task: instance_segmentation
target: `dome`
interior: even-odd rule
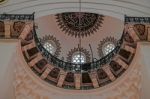
[[[109,42],[114,44],[114,46],[116,46],[116,42],[121,38],[123,30],[124,22],[120,20],[113,17],[92,13],[84,12],[78,13],[80,12],[66,12],[62,13],[59,13],[54,15],[54,14],[42,17],[39,18],[35,20],[37,25],[38,25],[38,28],[36,29],[38,37],[42,40],[40,41],[45,41],[45,39],[49,39],[49,40],[53,39],[50,37],[53,36],[57,42],[54,41],[55,45],[59,44],[55,49],[58,47],[60,48],[59,54],[57,57],[66,61],[70,60],[71,56],[75,51],[72,50],[76,49],[76,51],[79,51],[81,49],[77,50],[79,46],[80,42],[79,38],[80,40],[81,38],[81,48],[87,51],[83,51],[83,53],[86,54],[86,57],[89,57],[87,62],[91,62],[93,59],[97,59],[97,60],[104,56],[101,52],[102,48],[99,48],[103,46],[104,42],[105,43]],[[101,42],[103,41],[103,44]],[[109,38],[111,39],[106,39]],[[91,52],[92,49],[92,54]],[[90,47],[91,45],[91,49]]]

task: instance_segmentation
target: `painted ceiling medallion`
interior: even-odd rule
[[[103,20],[104,16],[102,15],[100,15],[92,13],[76,12],[69,12],[65,13],[57,14],[56,17],[58,24],[62,30],[63,31],[67,34],[75,37],[84,37],[92,34],[97,31],[103,22],[104,18]]]

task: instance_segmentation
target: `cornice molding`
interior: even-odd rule
[[[11,4],[4,6],[0,7],[2,13],[20,13],[24,12],[25,13],[29,13],[36,12],[36,18],[47,15],[52,14],[54,14],[64,12],[68,12],[72,11],[75,12],[79,11],[78,4],[78,2],[71,1],[69,2],[65,0],[61,1],[56,1],[58,2],[51,0],[53,1],[47,0],[42,1],[38,0],[31,0],[33,1],[26,0],[28,1],[16,2],[15,2]],[[124,15],[137,16],[150,16],[149,9],[150,11],[150,8],[146,6],[148,5],[146,4],[141,4],[135,5],[138,3],[134,2],[128,2],[112,0],[106,1],[107,0],[95,1],[91,1],[87,0],[83,2],[82,3],[82,11],[87,12],[99,13],[100,14],[112,16],[120,19],[123,20],[124,16]]]

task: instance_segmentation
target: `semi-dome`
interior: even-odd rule
[[[106,55],[104,49],[109,50],[110,53],[112,50],[116,45],[118,40],[120,40],[123,30],[124,22],[116,18],[105,15],[95,14],[97,13],[79,12],[63,12],[65,13],[54,14],[42,17],[35,20],[38,25],[38,29],[36,30],[39,38],[40,38],[43,43],[47,43],[47,41],[52,41],[50,42],[54,49],[60,49],[60,51],[56,51],[58,55],[56,56],[60,59],[62,59],[65,61],[71,60],[71,55],[73,55],[73,53],[77,52],[81,49],[82,51],[83,56],[85,56],[87,62],[91,62],[94,58],[94,60],[99,59],[105,55]],[[111,44],[113,48],[109,48],[109,46],[106,46],[106,42],[107,43]],[[81,47],[82,48],[78,48],[80,43],[80,37],[81,39]],[[108,47],[106,48],[101,48],[103,47]],[[58,45],[60,46],[55,46]]]
[[[140,99],[141,95],[143,99],[149,99],[148,86],[150,76],[148,70],[150,53],[149,55],[150,27],[150,13],[149,0],[91,0],[40,0],[0,0],[0,48],[1,54],[0,65],[0,99],[71,99],[117,99]]]
[[[4,23],[7,20],[12,20],[11,27],[11,31],[10,37],[15,38],[20,38],[20,44],[21,56],[28,65],[27,68],[31,70],[45,82],[55,86],[67,89],[76,90],[86,90],[103,87],[112,83],[122,76],[122,75],[128,68],[134,58],[137,46],[137,41],[143,41],[147,40],[147,32],[144,32],[146,28],[144,24],[138,24],[144,21],[148,22],[149,18],[131,17],[125,16],[125,21],[123,22],[117,19],[108,16],[102,15],[94,14],[101,18],[101,26],[97,27],[97,30],[91,31],[98,23],[97,22],[93,23],[92,18],[88,18],[93,17],[92,13],[82,12],[66,12],[68,17],[66,18],[65,22],[58,20],[58,14],[46,16],[42,18],[36,19],[34,21],[34,14],[24,15],[2,14],[0,17],[2,21],[0,21],[1,25],[1,32],[4,33],[5,29]],[[71,28],[75,25],[67,25],[69,24],[73,24],[76,22],[79,24],[81,19],[86,22],[88,20],[88,22],[92,22],[93,25],[86,24],[82,24],[84,29],[84,27],[89,27],[90,35],[81,35],[84,34],[88,33],[84,31],[80,31],[81,28],[80,25],[75,26],[74,28],[80,27],[74,30]],[[80,21],[75,21],[73,18],[73,22],[67,23],[66,19],[70,22],[73,14],[77,14],[78,20]],[[70,36],[65,32],[73,33],[78,32],[77,36],[74,35]],[[84,14],[91,14],[87,17],[86,21],[83,19]],[[62,23],[67,26],[68,27],[63,27]],[[65,28],[70,28],[71,32]],[[83,14],[82,18],[79,17],[82,17],[78,14]],[[118,29],[119,26],[121,26],[121,29]],[[124,22],[124,28],[122,28]]]
[[[27,50],[27,46],[29,45],[23,44],[27,42],[22,41],[22,47],[27,53],[23,52],[26,60],[33,71],[44,80],[49,83],[56,86],[67,89],[79,89],[86,90],[101,87],[106,85],[112,82],[122,75],[127,69],[134,56],[135,51],[136,47],[136,44],[132,38],[127,31],[123,28],[124,22],[118,19],[108,16],[91,13],[83,12],[64,12],[66,13],[61,13],[54,15],[50,15],[36,19],[35,20],[37,29],[34,27],[33,33],[34,41],[30,41],[35,45],[33,47]],[[51,68],[46,76],[44,76],[46,71],[47,66]],[[34,58],[36,53],[38,53],[37,58]],[[93,82],[93,79],[97,79],[97,82]],[[78,80],[82,83],[77,84]],[[128,45],[127,49],[123,47]],[[29,41],[33,38],[29,38]],[[63,79],[63,81],[59,80]],[[97,83],[96,85],[93,83]]]

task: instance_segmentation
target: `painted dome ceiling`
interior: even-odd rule
[[[42,42],[43,42],[49,39],[53,39],[52,43],[53,42],[57,44],[55,44],[56,50],[55,48],[56,52],[54,55],[61,59],[66,60],[64,61],[69,61],[69,57],[76,51],[78,51],[82,50],[85,54],[88,59],[86,60],[91,61],[92,58],[99,59],[99,58],[103,56],[102,51],[99,51],[103,49],[99,47],[101,47],[105,42],[115,42],[120,39],[123,31],[124,22],[120,20],[109,16],[101,15],[93,13],[81,12],[82,13],[76,12],[66,12],[64,13],[60,13],[46,16],[36,19],[36,22],[38,26],[37,31],[37,33]],[[80,39],[81,37],[81,49],[79,49],[79,45]],[[91,53],[91,49],[93,53],[93,57],[92,57]],[[91,45],[91,48],[90,47],[89,45]]]
[[[69,12],[68,13],[56,14],[56,18],[59,26],[62,30],[63,31],[67,34],[71,36],[79,37],[90,36],[90,34],[94,34],[99,28],[99,26],[100,28],[103,21],[104,16],[102,15],[100,15],[92,13],[81,13],[77,12],[73,13]]]

